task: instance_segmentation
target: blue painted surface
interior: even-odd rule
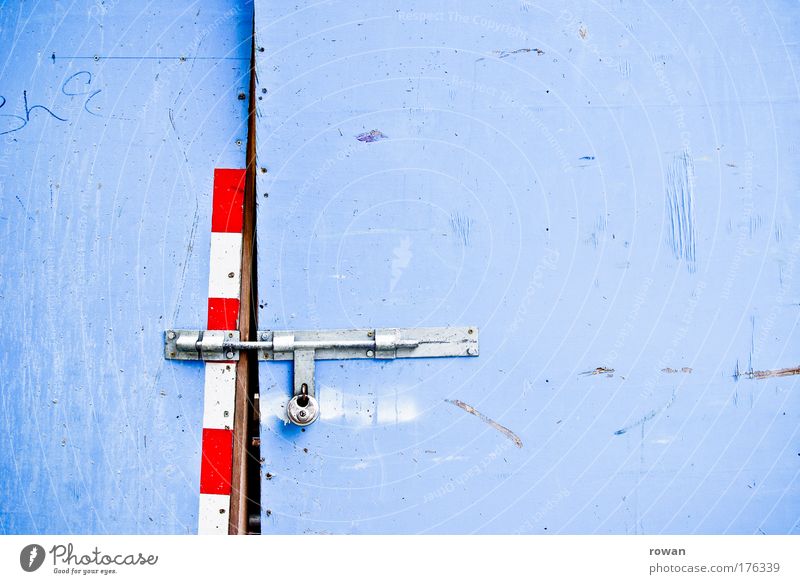
[[[243,167],[244,157],[246,102],[237,98],[248,86],[252,5],[225,0],[155,3],[92,2],[83,0],[67,4],[0,2],[0,105],[0,373],[0,533],[196,533],[203,382],[202,365],[163,362],[163,330],[170,326],[201,326],[205,324],[212,180],[214,167]]]
[[[796,375],[752,379],[751,371],[797,367],[799,213],[797,48],[800,12],[789,2],[643,5],[632,3],[433,1],[257,2],[258,126],[259,184],[260,328],[475,325],[481,328],[481,358],[395,362],[323,362],[316,371],[323,418],[304,432],[282,423],[282,409],[290,389],[286,364],[261,364],[264,533],[798,533],[800,529],[800,399]],[[517,434],[521,448],[489,424],[448,400],[461,401]]]

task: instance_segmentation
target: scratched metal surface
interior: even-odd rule
[[[280,419],[288,391],[288,367],[261,363],[264,532],[400,533],[797,533],[800,516],[800,398],[796,376],[752,372],[798,367],[797,255],[800,245],[797,154],[799,10],[790,2],[703,4],[690,3],[414,1],[394,2],[274,2],[256,0],[259,104],[259,262],[261,327],[429,326],[471,324],[481,327],[481,357],[420,362],[330,362],[317,367],[323,419],[302,433]]]
[[[69,3],[0,2],[0,177],[0,490],[0,533],[196,533],[203,382],[202,365],[163,362],[163,330],[169,326],[205,325],[212,179],[214,167],[242,167],[244,152],[234,141],[245,138],[245,104],[236,94],[247,87],[252,6],[223,0],[147,4],[80,1]]]

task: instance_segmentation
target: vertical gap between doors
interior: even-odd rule
[[[260,477],[260,444],[258,355],[252,352],[242,351],[237,367],[233,438],[233,453],[232,492],[230,513],[229,534],[261,534],[260,517],[261,482]],[[239,317],[240,339],[256,340],[258,303],[256,225],[256,91],[255,46],[255,19],[253,15],[249,77],[246,154],[246,168],[242,252],[241,304]]]

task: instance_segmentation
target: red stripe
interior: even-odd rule
[[[235,298],[208,298],[208,330],[238,330],[239,299]]]
[[[232,462],[232,430],[214,429],[203,428],[202,441],[202,455],[200,485],[200,492],[204,494],[230,494],[231,490]]]
[[[243,207],[246,169],[214,169],[212,224],[212,232],[230,232],[241,233],[243,221]]]

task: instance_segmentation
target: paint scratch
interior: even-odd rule
[[[672,395],[668,402],[659,408],[652,410],[635,422],[614,432],[614,435],[622,435],[634,428],[643,425],[650,420],[654,418],[659,414],[670,407],[674,402],[677,395],[675,390],[673,389]]]
[[[670,223],[668,231],[668,238],[675,258],[685,260],[690,273],[695,272],[696,246],[696,240],[694,212],[694,171],[692,159],[688,153],[676,156],[667,172],[666,199],[667,213]]]
[[[538,48],[522,48],[508,51],[504,50],[494,50],[492,54],[498,55],[498,57],[502,59],[507,57],[513,55],[521,53],[529,53],[534,52],[538,55],[543,55],[544,51]]]
[[[185,289],[187,277],[187,270],[192,258],[195,241],[198,233],[199,215],[199,202],[196,198],[195,203],[195,208],[191,227],[187,240],[186,253],[183,259],[181,274],[179,278],[179,283],[176,287],[177,293],[174,306],[175,306],[171,322],[178,322],[179,311],[182,304],[182,297]]]
[[[174,120],[174,113],[172,108],[168,108],[168,116],[179,148],[184,158],[185,162],[189,163],[188,157],[186,151],[183,146],[181,139],[176,127]]]
[[[370,131],[362,133],[356,136],[356,140],[367,143],[375,142],[381,140],[389,138],[379,130],[374,129]]]
[[[469,217],[458,212],[454,212],[450,217],[450,225],[453,232],[460,240],[465,247],[469,245],[470,234],[472,223],[472,221]]]
[[[683,367],[680,369],[676,369],[668,367],[661,369],[662,374],[663,373],[672,374],[681,372],[682,373],[691,373],[693,372],[693,368],[689,367]]]
[[[518,448],[522,448],[523,444],[521,440],[514,432],[491,419],[471,406],[460,400],[453,400],[447,399],[446,402],[450,403],[475,416],[487,424],[501,433],[513,442]]]
[[[791,368],[787,368],[772,370],[753,371],[752,368],[744,372],[738,372],[738,365],[734,377],[737,381],[740,377],[748,379],[764,379],[787,376],[800,375],[800,366]]]
[[[607,374],[610,378],[615,371],[613,368],[609,368],[601,366],[596,368],[592,370],[582,372],[579,374],[585,376]]]

